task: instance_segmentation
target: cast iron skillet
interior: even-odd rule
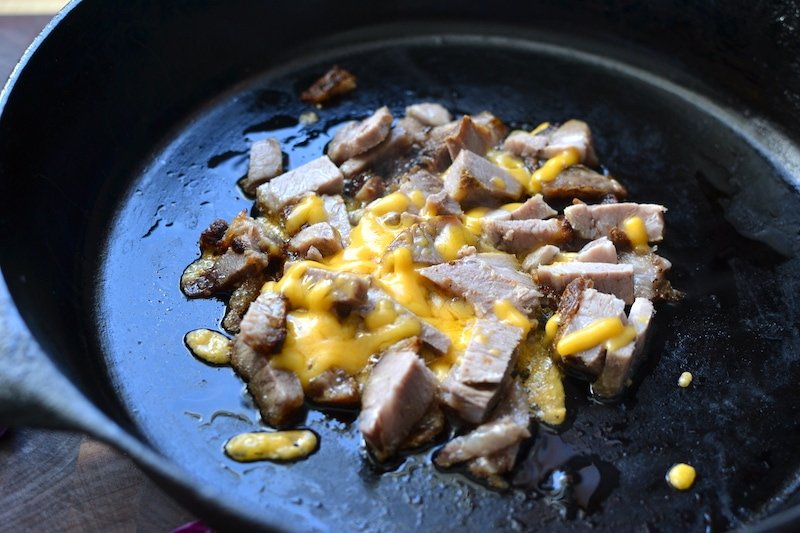
[[[0,335],[0,421],[82,429],[126,451],[188,506],[218,527],[252,526],[295,530],[357,528],[382,530],[510,528],[572,530],[591,525],[601,529],[789,529],[798,525],[800,340],[797,296],[800,292],[800,184],[797,9],[792,3],[708,2],[696,6],[662,0],[645,6],[626,2],[501,3],[488,9],[441,1],[377,7],[367,2],[128,2],[123,5],[88,1],[72,4],[52,22],[16,69],[0,103],[0,198],[4,198]],[[247,143],[268,133],[280,137],[294,166],[321,152],[331,126],[387,103],[398,114],[410,102],[430,99],[462,113],[489,109],[515,125],[579,117],[593,125],[600,159],[628,186],[633,199],[667,204],[668,237],[659,252],[674,262],[673,283],[688,294],[680,304],[659,306],[655,335],[633,396],[616,407],[591,404],[582,384],[568,384],[570,417],[561,436],[588,461],[602,466],[604,481],[612,489],[586,518],[561,520],[558,505],[521,491],[499,494],[430,467],[431,449],[385,473],[367,461],[349,414],[309,412],[305,424],[321,436],[321,449],[309,459],[293,465],[238,465],[222,455],[221,445],[232,433],[261,427],[232,370],[205,366],[192,358],[182,344],[183,333],[195,327],[217,327],[225,305],[218,301],[186,301],[177,287],[182,268],[195,257],[198,232],[215,218],[228,218],[251,205],[234,184],[245,168]],[[320,123],[299,127],[297,91],[336,62],[359,76],[358,92],[319,112]],[[700,476],[691,492],[675,493],[662,480],[667,468],[678,460],[695,464]],[[692,370],[697,380],[687,391],[674,384],[682,370]]]

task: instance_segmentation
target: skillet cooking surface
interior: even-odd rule
[[[749,521],[779,504],[785,487],[797,476],[800,449],[797,338],[798,268],[794,241],[777,234],[764,236],[772,247],[737,233],[774,222],[774,213],[755,202],[770,202],[790,212],[796,229],[800,199],[774,166],[728,125],[708,111],[633,72],[558,48],[474,37],[410,38],[327,50],[324,56],[310,56],[231,89],[177,128],[144,163],[111,223],[96,287],[97,349],[106,355],[109,373],[132,420],[150,442],[187,471],[188,483],[218,487],[221,498],[243,514],[288,529],[359,527],[379,530],[509,528],[583,529],[585,521],[607,531],[645,524],[666,530],[728,528]],[[582,118],[592,126],[600,159],[629,190],[632,200],[666,204],[667,237],[658,252],[673,262],[672,283],[688,295],[680,304],[660,305],[648,357],[633,397],[614,407],[589,403],[585,386],[571,381],[567,387],[569,419],[561,437],[602,468],[604,486],[616,486],[588,518],[561,521],[558,504],[521,493],[500,494],[475,485],[458,475],[437,472],[430,463],[431,450],[411,457],[393,471],[383,473],[367,460],[351,415],[326,416],[310,410],[304,424],[320,435],[321,449],[307,460],[285,466],[268,463],[239,464],[223,456],[222,445],[232,434],[261,428],[256,411],[230,367],[210,367],[194,359],[182,343],[184,333],[200,326],[219,330],[225,304],[216,300],[187,301],[177,286],[183,268],[197,256],[197,236],[214,218],[228,219],[252,204],[234,184],[246,171],[248,143],[268,135],[278,136],[293,168],[321,154],[333,126],[387,104],[397,117],[408,103],[436,100],[455,112],[491,111],[511,124],[532,126],[540,121]],[[297,100],[298,91],[335,63],[357,74],[359,89],[334,106],[317,111],[321,121],[311,126],[298,125],[297,116],[311,109]],[[674,462],[689,462],[699,470],[696,485],[684,494],[670,490],[663,477]],[[692,387],[681,390],[675,383],[683,370],[694,372]],[[758,183],[757,194],[734,195]]]

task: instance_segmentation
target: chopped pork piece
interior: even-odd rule
[[[232,248],[237,254],[249,249],[266,253],[272,257],[281,257],[285,247],[286,234],[278,227],[262,218],[250,218],[243,209],[231,222],[222,238],[216,245],[224,249]]]
[[[620,318],[624,323],[626,319],[624,312],[625,305],[624,301],[612,295],[600,292],[590,287],[591,282],[583,278],[578,278],[567,286],[559,304],[558,311],[560,321],[556,339],[556,343],[565,336],[577,331],[600,319],[615,317]],[[574,354],[562,355],[561,360],[568,367],[580,373],[595,377],[599,376],[603,367],[605,356],[605,345],[601,344]]]
[[[311,379],[308,385],[307,392],[311,400],[318,403],[333,405],[357,405],[360,401],[360,396],[357,383],[355,379],[342,369],[334,367],[325,371]]]
[[[357,155],[343,162],[339,168],[346,179],[350,179],[363,172],[372,169],[380,175],[394,175],[408,163],[404,158],[414,143],[418,141],[420,134],[418,128],[422,126],[413,119],[404,118],[399,120],[395,126],[391,129],[386,139],[375,147],[363,153]]]
[[[428,265],[438,264],[444,261],[441,255],[435,247],[435,236],[430,233],[429,228],[430,224],[418,223],[399,233],[395,239],[390,243],[386,250],[388,254],[399,248],[405,248],[411,251],[412,262]]]
[[[417,170],[412,173],[407,175],[399,187],[399,191],[407,195],[415,191],[421,191],[424,195],[428,196],[442,191],[444,184],[441,178],[425,170]]]
[[[469,461],[468,466],[471,473],[477,477],[486,478],[492,486],[499,488],[505,488],[508,484],[499,476],[511,470],[515,464],[521,442],[526,437],[522,437],[519,441],[491,453],[479,456]],[[510,382],[505,395],[498,404],[497,408],[493,411],[487,424],[501,420],[512,421],[522,428],[528,429],[530,425],[530,408],[526,392],[516,379]]]
[[[181,280],[181,287],[185,295],[192,298],[197,297],[207,297],[219,292],[228,290],[248,276],[259,274],[268,266],[268,255],[252,250],[246,250],[242,254],[230,249],[214,260],[213,266],[196,276],[187,276],[185,273]],[[186,268],[188,272],[192,265]]]
[[[541,265],[548,265],[552,263],[560,252],[560,249],[554,245],[543,245],[530,253],[522,260],[522,269],[533,274],[536,269]]]
[[[420,163],[427,170],[438,173],[444,170],[450,165],[452,161],[446,140],[455,130],[458,125],[459,121],[453,121],[439,126],[433,127],[428,133],[422,144],[422,148],[419,154]]]
[[[495,303],[500,300],[508,300],[518,309],[528,316],[538,308],[540,293],[530,276],[515,269],[493,264],[481,257],[485,254],[468,255],[460,259],[420,269],[420,274],[451,293],[461,296],[474,305],[483,315],[492,311]]]
[[[464,148],[446,172],[444,176],[444,188],[451,197],[461,203],[464,208],[488,204],[517,199],[522,193],[522,185],[503,169],[493,164],[486,159]]]
[[[262,213],[278,213],[285,207],[300,200],[309,193],[330,194],[337,194],[342,192],[343,186],[343,177],[341,172],[331,161],[327,156],[323,156],[285,173],[257,187],[257,204]]]
[[[445,107],[437,103],[429,103],[425,102],[411,105],[406,107],[405,112],[406,116],[412,117],[421,123],[427,126],[440,126],[453,120],[450,113]]]
[[[480,423],[485,419],[499,398],[512,369],[517,346],[523,337],[523,330],[492,317],[475,320],[473,334],[458,363],[453,366],[443,384],[443,401],[457,412],[465,420],[471,423]]]
[[[537,134],[533,134],[523,131],[515,131],[508,136],[504,142],[503,148],[508,151],[520,157],[531,158],[539,158],[541,152],[548,144],[548,136],[542,133]]]
[[[460,215],[464,213],[459,203],[449,196],[446,191],[442,190],[427,197],[425,203],[426,212],[431,215]]]
[[[463,148],[481,156],[485,155],[488,150],[493,144],[493,136],[489,128],[476,123],[473,120],[469,115],[465,115],[457,124],[456,128],[444,139],[451,158],[454,162]]]
[[[362,410],[358,418],[358,427],[369,447],[378,459],[382,461],[392,457],[417,423],[421,420],[434,400],[439,383],[432,372],[426,367],[423,359],[415,352],[406,350],[394,350],[390,348],[382,356],[371,372],[364,389],[362,401]]]
[[[300,231],[289,241],[288,248],[291,251],[305,257],[311,247],[315,248],[319,254],[325,257],[336,253],[342,250],[342,240],[338,231],[329,222],[320,222],[307,227]]]
[[[307,267],[303,273],[303,279],[313,286],[322,283],[330,284],[329,299],[339,310],[348,310],[353,307],[361,305],[367,302],[367,296],[370,284],[369,276],[346,272],[337,272],[315,267]]]
[[[357,200],[365,204],[373,201],[381,197],[386,193],[383,178],[373,175],[367,177],[357,190],[353,196]]]
[[[449,337],[434,326],[424,320],[420,320],[420,324],[421,330],[419,334],[419,339],[436,352],[442,354],[446,354],[450,348],[451,344]],[[383,301],[388,301],[400,315],[408,317],[415,316],[410,311],[395,300],[384,291],[376,287],[370,287],[367,293],[367,301],[361,310],[362,316],[366,316],[378,306]]]
[[[286,334],[286,325],[287,303],[284,297],[278,293],[268,291],[259,295],[251,304],[241,321],[238,339],[257,351],[264,354],[270,354],[284,341]]]
[[[336,96],[340,96],[356,89],[356,78],[352,73],[335,65],[322,76],[318,79],[307,89],[300,94],[300,100],[313,104],[321,104]]]
[[[601,237],[585,245],[578,253],[576,257],[576,261],[583,262],[618,263],[618,258],[616,248],[611,240],[606,237]]]
[[[245,382],[249,382],[263,366],[267,365],[268,359],[265,355],[255,350],[236,336],[233,340],[231,355],[231,365],[236,372]]]
[[[408,437],[402,444],[402,449],[412,449],[417,448],[428,443],[432,440],[444,430],[446,423],[446,418],[438,402],[434,401],[425,414],[416,425],[412,428]]]
[[[619,255],[619,261],[632,266],[633,270],[634,296],[651,300],[662,299],[672,300],[676,294],[666,276],[672,265],[668,260],[652,252],[641,254],[633,252],[624,252]]]
[[[474,124],[482,128],[478,130],[481,134],[486,139],[487,143],[490,148],[497,146],[505,137],[508,133],[508,127],[495,115],[487,111],[483,111],[471,117]]]
[[[265,276],[256,275],[254,276],[245,278],[237,288],[232,293],[228,303],[228,307],[222,324],[224,329],[230,332],[239,333],[241,320],[252,302],[258,297],[261,288],[266,280]]]
[[[596,239],[600,237],[607,236],[614,230],[622,231],[624,222],[631,217],[638,216],[643,220],[647,233],[649,242],[656,242],[662,240],[663,236],[665,207],[655,204],[619,203],[590,205],[580,203],[564,208],[564,214],[578,235],[585,239]]]
[[[256,372],[248,383],[248,389],[260,411],[263,420],[269,424],[276,427],[286,425],[292,421],[303,405],[304,397],[302,386],[296,374],[292,371],[274,368],[268,362]]]
[[[514,254],[527,252],[543,244],[562,244],[570,240],[572,236],[571,226],[561,217],[544,220],[535,219],[519,220],[485,219],[482,224],[483,233],[491,244],[498,249]]]
[[[654,307],[650,300],[643,298],[636,298],[628,314],[628,323],[636,329],[636,339],[621,347],[607,351],[603,370],[599,377],[592,385],[592,393],[601,398],[610,399],[620,395],[626,387],[637,364],[647,338],[650,323],[654,314]]]
[[[340,164],[346,160],[363,153],[376,146],[388,136],[393,119],[392,115],[388,108],[384,106],[377,110],[369,117],[359,122],[354,121],[346,123],[338,130],[329,144],[327,153],[329,158],[335,163]]]
[[[594,200],[611,195],[617,198],[624,198],[627,194],[626,189],[616,180],[611,177],[596,172],[582,165],[576,165],[563,170],[553,181],[546,181],[542,183],[542,193],[544,197],[549,199],[553,198],[570,199],[577,198],[581,199]]]
[[[352,228],[350,224],[349,217],[343,198],[339,195],[322,195],[325,210],[328,215],[328,221],[338,232],[341,238],[342,245],[346,247],[350,242],[350,234]]]
[[[585,122],[578,120],[569,120],[549,134],[548,145],[540,151],[540,156],[550,159],[570,147],[578,149],[580,156],[580,161],[591,167],[597,166],[598,162],[597,157],[594,150],[590,128]]]
[[[632,266],[627,264],[595,263],[573,261],[539,266],[536,275],[538,283],[551,288],[557,293],[561,293],[569,283],[578,278],[584,278],[592,280],[594,287],[601,292],[614,295],[621,299],[628,305],[634,301],[634,271]]]
[[[544,200],[541,194],[536,194],[527,200],[520,206],[510,212],[506,218],[512,220],[545,219],[549,218],[557,214],[557,211],[551,208]]]
[[[248,172],[246,177],[240,183],[241,187],[247,194],[251,196],[255,195],[257,187],[267,181],[279,175],[283,172],[283,157],[280,145],[277,139],[273,138],[268,138],[256,141],[252,145],[250,151]]]
[[[199,243],[200,248],[203,253],[222,254],[225,250],[226,246],[222,241],[228,229],[228,225],[226,221],[222,219],[217,219],[210,224],[208,228],[202,231],[200,236]]]
[[[502,419],[489,422],[481,425],[467,435],[455,438],[448,443],[436,457],[436,462],[441,466],[446,467],[482,456],[488,456],[518,443],[531,435],[528,429],[517,424],[509,418]]]

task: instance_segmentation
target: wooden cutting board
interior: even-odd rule
[[[0,531],[137,531],[150,532],[169,531],[193,519],[191,515],[172,500],[144,475],[132,461],[107,445],[78,434],[17,427],[0,438]],[[29,0],[25,2],[0,1],[0,76],[4,83],[24,51],[50,19],[51,15],[7,15],[11,12],[46,10],[52,3]]]

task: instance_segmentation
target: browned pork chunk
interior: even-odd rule
[[[271,364],[267,363],[256,372],[248,383],[248,389],[260,411],[263,420],[270,425],[278,427],[291,423],[304,403],[304,395],[301,383],[294,372],[282,369],[274,368]]]
[[[551,158],[557,155],[569,147],[573,147],[577,149],[580,155],[580,160],[587,165],[593,167],[598,164],[597,157],[593,145],[591,133],[589,126],[583,121],[573,119],[566,122],[549,134],[549,140],[547,146],[540,151],[540,156],[546,158]]]
[[[230,249],[215,260],[210,268],[196,275],[192,271],[193,264],[188,267],[181,279],[181,287],[185,295],[189,297],[207,297],[219,292],[228,290],[247,277],[261,273],[268,266],[268,255],[249,249],[240,254]]]
[[[404,157],[423,134],[421,131],[422,125],[414,119],[404,118],[397,121],[385,140],[373,148],[346,160],[341,164],[340,169],[346,179],[351,179],[362,173],[371,169],[380,175],[387,176],[393,176],[400,173],[408,164],[407,158]]]
[[[399,248],[405,248],[410,251],[413,262],[427,265],[431,265],[441,263],[443,259],[441,255],[435,247],[435,237],[431,232],[428,224],[418,223],[399,233],[395,239],[391,242],[387,248],[387,253],[390,253]]]
[[[411,430],[409,435],[402,445],[402,449],[413,449],[427,444],[444,430],[446,423],[446,418],[438,402],[434,401],[420,420]]]
[[[310,248],[315,248],[322,257],[332,255],[342,250],[342,239],[337,230],[329,222],[320,222],[307,227],[296,234],[288,243],[288,249],[304,257],[308,254]]]
[[[606,237],[601,237],[585,245],[578,253],[575,260],[581,262],[618,263],[618,257],[616,248],[611,240]]]
[[[385,106],[380,108],[369,117],[361,121],[354,121],[346,123],[336,132],[328,147],[327,155],[335,163],[340,164],[346,160],[363,153],[376,146],[388,136],[393,119],[392,115],[388,108]]]
[[[570,199],[575,198],[591,200],[596,200],[612,194],[615,198],[624,198],[627,194],[625,188],[617,181],[611,177],[596,172],[582,165],[575,165],[564,170],[553,180],[542,183],[542,194],[546,199],[555,198]]]
[[[628,323],[636,329],[636,337],[624,346],[607,351],[603,370],[599,377],[592,385],[592,393],[601,398],[613,398],[621,394],[627,386],[638,362],[647,339],[650,323],[655,312],[651,301],[644,298],[636,298],[628,314]]]
[[[356,77],[348,71],[335,65],[318,79],[307,89],[300,94],[300,99],[305,102],[319,105],[336,96],[340,96],[356,89]]]
[[[373,369],[365,385],[362,400],[362,410],[358,418],[358,426],[368,446],[378,460],[383,461],[393,456],[408,436],[413,428],[423,417],[434,400],[438,386],[438,382],[433,374],[425,365],[424,361],[415,352],[401,349],[395,350],[390,347],[382,356]]]
[[[560,322],[556,339],[556,344],[564,337],[585,327],[597,320],[612,317],[619,317],[624,323],[626,319],[624,312],[625,305],[624,301],[612,295],[603,293],[591,288],[591,282],[583,278],[577,278],[566,287],[559,304],[558,311]],[[568,367],[575,371],[593,378],[599,376],[602,370],[605,358],[605,345],[601,344],[573,354],[561,354],[561,360]]]
[[[426,126],[440,126],[452,121],[451,113],[444,107],[437,103],[430,103],[426,102],[411,105],[406,107],[405,111],[405,115],[415,119]]]
[[[619,255],[620,263],[629,264],[633,267],[634,287],[634,296],[652,300],[665,299],[669,300],[675,298],[676,294],[666,276],[672,265],[670,261],[652,252],[644,254],[639,254],[632,252],[624,252]]]
[[[541,294],[530,276],[517,270],[514,266],[493,261],[490,257],[498,254],[474,254],[457,260],[420,269],[420,274],[451,293],[461,296],[474,305],[483,315],[492,311],[495,303],[500,300],[508,300],[524,314],[529,315],[538,307]]]
[[[561,217],[544,220],[537,219],[517,220],[507,220],[492,218],[485,219],[482,224],[482,230],[488,241],[496,248],[513,254],[529,252],[543,244],[562,244],[569,241],[572,236],[572,230],[569,224]]]
[[[343,246],[348,246],[350,242],[351,225],[349,220],[349,216],[343,198],[339,195],[322,195],[325,210],[328,215],[328,221],[339,233]]]
[[[505,149],[521,157],[532,158],[552,158],[568,148],[572,147],[577,149],[580,155],[580,160],[590,166],[596,166],[598,162],[592,142],[591,131],[585,122],[577,120],[570,120],[558,127],[549,127],[535,134],[522,131],[514,132],[506,138],[504,145]]]
[[[283,172],[283,158],[279,142],[274,138],[268,138],[256,141],[250,147],[249,164],[247,176],[240,182],[242,189],[249,195],[254,195],[258,186],[271,179],[279,175]]]
[[[360,396],[356,380],[346,372],[339,368],[331,368],[312,378],[309,382],[307,392],[310,399],[314,402],[331,405],[354,405],[360,403]]]
[[[284,341],[286,334],[286,324],[287,304],[285,298],[278,293],[269,291],[261,294],[252,302],[241,321],[238,339],[257,351],[267,355],[272,352]]]
[[[547,265],[552,263],[560,252],[560,249],[554,245],[543,245],[528,254],[523,260],[521,265],[523,270],[535,274],[535,270],[541,265]]]
[[[225,330],[234,333],[238,333],[240,328],[240,322],[250,305],[258,296],[261,288],[266,280],[266,277],[262,275],[256,275],[251,277],[247,277],[232,293],[228,303],[228,307],[222,324]]]
[[[337,194],[342,192],[343,186],[343,177],[341,172],[331,161],[327,156],[323,156],[283,174],[257,187],[257,204],[262,213],[268,213],[277,214],[285,207],[300,200],[309,193],[330,194]]]
[[[471,472],[478,477],[488,478],[493,486],[504,486],[503,481],[497,477],[511,470],[514,464],[521,442],[530,436],[529,428],[530,420],[529,408],[525,392],[515,379],[509,383],[506,393],[487,421],[469,433],[448,442],[434,460],[439,465],[445,467],[461,462],[469,461],[468,465]]]
[[[444,175],[444,188],[451,197],[461,203],[462,207],[467,208],[479,205],[495,204],[519,198],[522,193],[522,187],[519,182],[503,169],[493,164],[479,155],[465,149],[460,151],[457,157]]]
[[[353,273],[331,271],[315,267],[307,267],[303,273],[303,279],[313,286],[322,283],[329,284],[330,289],[327,297],[329,298],[333,305],[342,310],[348,310],[353,307],[366,303],[371,279],[367,276]]]
[[[595,239],[609,235],[614,230],[623,230],[623,224],[626,220],[635,216],[643,219],[649,242],[656,242],[662,240],[663,236],[665,207],[655,204],[619,203],[590,205],[580,203],[564,208],[564,214],[575,231],[583,239]]]
[[[461,150],[465,149],[482,156],[493,146],[498,143],[506,127],[498,120],[496,124],[490,117],[484,116],[482,124],[468,115],[464,115],[455,128],[444,138],[451,160],[455,161]]]
[[[427,197],[424,206],[429,215],[455,215],[457,216],[463,214],[460,204],[452,198],[444,191],[440,191]]]
[[[557,214],[557,211],[551,208],[544,200],[541,194],[536,194],[527,200],[520,206],[510,212],[506,218],[512,220],[543,219],[549,218]]]
[[[627,264],[595,263],[573,261],[540,266],[536,272],[536,278],[541,285],[550,287],[557,293],[561,293],[569,283],[578,278],[591,279],[597,291],[615,295],[629,305],[634,299],[634,271],[632,266]]]
[[[406,175],[400,184],[399,191],[407,195],[415,191],[419,191],[428,196],[442,191],[444,184],[441,178],[425,170],[418,170]]]
[[[231,354],[231,365],[238,375],[246,382],[250,381],[253,377],[268,361],[267,356],[257,351],[240,339],[237,335],[233,340]]]
[[[523,337],[522,329],[499,320],[492,316],[476,320],[472,332],[472,336],[458,363],[451,370],[443,384],[443,401],[457,412],[465,420],[471,423],[479,423],[485,420],[490,410],[494,407],[510,375],[517,346]]]
[[[222,237],[216,245],[224,249],[231,248],[239,254],[248,249],[266,253],[274,258],[282,255],[285,244],[286,235],[280,228],[263,218],[252,219],[243,210],[233,219]]]

